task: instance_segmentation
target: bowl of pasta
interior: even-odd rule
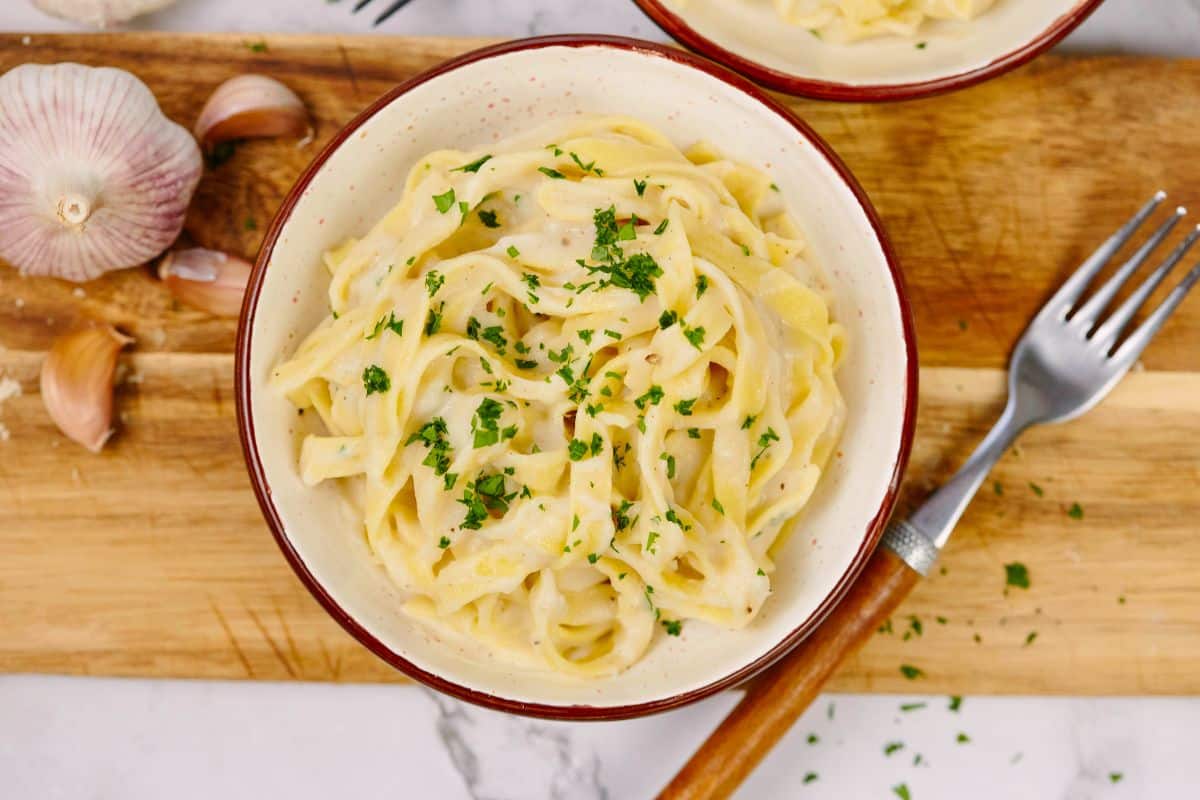
[[[247,292],[237,347],[238,422],[251,479],[270,530],[300,579],[338,622],[386,663],[439,690],[493,708],[549,718],[625,718],[676,707],[745,680],[771,664],[812,631],[848,588],[874,548],[893,503],[912,439],[916,401],[916,347],[902,280],[881,224],[862,190],[828,147],[799,119],[733,72],[673,48],[614,37],[547,37],[504,44],[468,54],[398,86],[348,125],[315,160],[288,197],[267,235]]]
[[[968,87],[1022,65],[1056,44],[1096,10],[1103,0],[634,0],[662,29],[686,46],[773,89],[790,94],[825,99],[862,102],[911,99]]]

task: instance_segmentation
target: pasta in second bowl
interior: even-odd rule
[[[914,341],[898,278],[872,210],[833,155],[800,123],[742,80],[682,53],[631,40],[559,37],[506,45],[472,54],[398,89],[350,125],[302,179],[273,226],[252,280],[238,351],[239,416],[250,471],[268,522],[298,574],[338,621],[388,663],[455,696],[520,713],[573,718],[631,717],[696,700],[761,670],[812,630],[857,574],[881,533],[911,441],[915,395]]]
[[[774,89],[793,94],[857,102],[914,98],[969,86],[1023,64],[1063,38],[1097,8],[1102,0],[633,0],[669,34],[695,50]]]

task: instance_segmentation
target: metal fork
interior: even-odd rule
[[[392,4],[385,9],[374,21],[373,26],[379,26],[410,3],[413,0],[395,0]],[[356,14],[361,11],[374,1],[372,0],[358,0],[351,12]],[[332,0],[332,2],[341,2],[341,0]]]
[[[1061,422],[1076,418],[1097,405],[1119,383],[1200,278],[1199,263],[1164,300],[1123,342],[1120,337],[1144,303],[1200,237],[1200,227],[1192,231],[1124,302],[1105,319],[1101,318],[1120,290],[1159,247],[1187,212],[1179,207],[1113,275],[1084,302],[1080,302],[1090,284],[1167,197],[1161,191],[1082,264],[1034,318],[1017,345],[1010,362],[1007,403],[1000,419],[963,467],[908,519],[890,523],[882,542],[919,574],[927,576],[969,503],[997,461],[1023,431],[1034,425]]]

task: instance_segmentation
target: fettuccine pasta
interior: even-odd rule
[[[849,42],[882,35],[914,36],[927,20],[969,20],[985,12],[994,4],[996,0],[771,0],[781,17],[788,23],[810,30],[822,38],[838,42]],[[762,0],[732,0],[736,2],[762,2]],[[689,0],[676,0],[683,6]]]
[[[351,488],[369,547],[407,598],[404,609],[440,631],[478,643],[521,664],[584,677],[612,675],[635,663],[658,637],[679,635],[692,620],[734,629],[752,622],[771,592],[772,547],[809,499],[839,438],[845,410],[834,375],[843,349],[843,329],[832,321],[823,280],[769,177],[699,144],[686,153],[640,121],[622,118],[573,118],[475,152],[434,151],[411,169],[401,201],[365,236],[326,253],[331,313],[275,371],[271,383],[300,409],[318,413],[325,431],[305,437],[298,459],[303,480],[312,485],[341,478]]]

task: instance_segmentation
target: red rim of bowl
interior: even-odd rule
[[[770,88],[790,95],[849,102],[877,102],[907,100],[935,95],[969,87],[997,76],[1023,65],[1052,47],[1068,35],[1102,4],[1103,0],[1082,0],[1070,11],[1060,17],[1041,34],[1025,45],[982,66],[968,71],[926,81],[900,84],[852,84],[801,77],[766,66],[723,47],[695,30],[681,16],[667,9],[663,0],[634,0],[644,13],[666,33],[689,48]]]
[[[270,227],[252,273],[242,310],[236,345],[235,388],[239,434],[253,489],[269,528],[290,565],[313,596],[342,627],[382,660],[414,679],[458,699],[501,711],[549,719],[580,720],[611,720],[633,718],[680,707],[738,684],[767,668],[809,635],[847,592],[873,552],[893,508],[914,435],[918,376],[915,336],[909,302],[896,257],[877,214],[862,189],[839,158],[803,121],[744,79],[715,64],[667,46],[624,37],[600,36],[549,36],[510,42],[469,52],[410,79],[391,90],[355,118],[319,154],[291,190]],[[605,47],[651,55],[694,68],[745,93],[788,122],[827,159],[853,193],[868,218],[890,268],[901,318],[907,359],[903,428],[888,489],[851,563],[829,595],[809,617],[763,656],[734,672],[697,689],[652,701],[618,706],[562,705],[523,702],[470,689],[420,668],[392,650],[350,616],[311,573],[286,536],[257,449],[250,397],[250,358],[254,321],[267,267],[276,244],[302,194],[326,161],[355,131],[385,107],[415,87],[459,67],[506,54],[555,46],[578,47]]]

